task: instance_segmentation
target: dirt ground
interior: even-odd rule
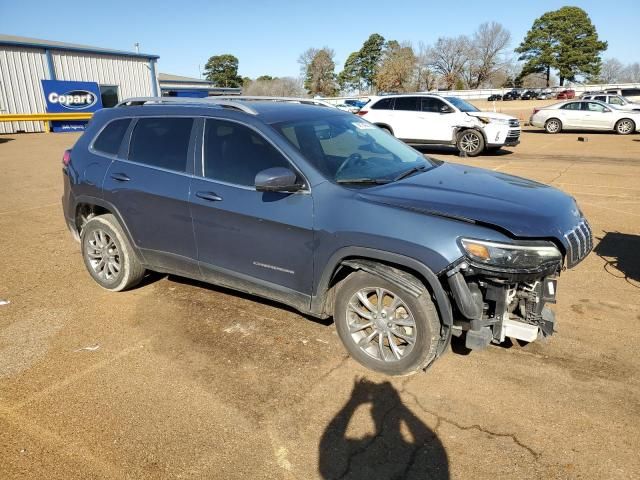
[[[457,344],[426,373],[393,380],[363,369],[346,355],[331,323],[314,321],[279,305],[179,278],[155,276],[134,291],[115,294],[103,290],[87,275],[76,244],[64,225],[61,209],[61,154],[77,137],[73,134],[0,135],[0,298],[11,303],[0,306],[0,479],[181,478],[239,479],[526,478],[640,478],[640,361],[637,351],[640,339],[640,135],[624,137],[606,134],[545,134],[527,130],[519,147],[475,159],[460,159],[451,148],[432,149],[425,153],[453,162],[464,162],[545,182],[575,195],[590,221],[599,244],[583,264],[561,275],[557,305],[558,331],[549,342],[497,347],[468,354]]]

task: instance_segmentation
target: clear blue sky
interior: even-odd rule
[[[438,37],[472,33],[483,21],[498,21],[512,33],[512,49],[519,43],[535,19],[545,12],[566,5],[580,6],[589,14],[601,38],[609,42],[609,48],[602,56],[617,58],[625,63],[640,61],[638,34],[640,27],[640,0],[566,2],[551,0],[521,1],[517,0],[501,1],[410,0],[393,2],[373,0],[366,1],[332,0],[316,1],[231,0],[225,1],[105,0],[98,2],[67,0],[56,2],[37,0],[0,0],[0,33],[85,44],[113,49],[132,50],[134,42],[140,42],[142,52],[160,55],[159,72],[198,77],[198,65],[202,66],[211,55],[230,53],[239,58],[239,74],[254,77],[264,74],[276,76],[298,76],[297,58],[306,48],[328,46],[335,50],[338,70],[350,52],[357,50],[371,33],[379,33],[387,39],[412,42],[416,48],[419,42],[433,43]]]

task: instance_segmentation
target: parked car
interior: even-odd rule
[[[626,110],[633,110],[640,111],[640,103],[634,103],[623,97],[619,95],[613,94],[600,93],[596,94],[585,95],[581,96],[581,100],[594,100],[603,102],[613,106],[619,109]]]
[[[544,90],[540,92],[539,91],[537,98],[539,100],[543,100],[555,98],[555,95],[552,91],[548,90]]]
[[[342,103],[344,104],[337,104],[336,107],[338,109],[349,112],[350,113],[358,113],[360,109],[361,108],[353,105]]]
[[[556,99],[571,99],[575,98],[575,91],[571,89],[567,89],[561,91],[556,94]]]
[[[342,102],[345,104],[353,106],[358,108],[362,108],[368,101],[369,100],[357,99],[346,99]]]
[[[537,92],[533,90],[528,90],[523,93],[521,98],[522,100],[526,100],[537,99],[538,97],[538,92]]]
[[[512,91],[506,92],[503,96],[503,100],[507,101],[508,100],[516,100],[521,98],[521,92],[518,90],[510,90]]]
[[[606,89],[605,93],[610,94],[619,95],[624,97],[631,101],[636,101],[640,102],[640,88],[614,88],[610,89]]]
[[[501,101],[502,99],[502,95],[498,94],[493,94],[489,96],[487,100],[490,101]]]
[[[564,130],[609,130],[624,135],[636,132],[640,127],[640,112],[626,111],[618,109],[598,101],[568,101],[541,108],[535,108],[530,119],[530,124],[537,127],[545,128],[546,132],[554,134]]]
[[[552,187],[499,172],[431,160],[364,119],[332,108],[279,100],[248,100],[137,98],[97,112],[77,143],[63,154],[63,209],[66,223],[81,247],[80,251],[88,273],[101,287],[115,292],[135,287],[149,271],[175,274],[276,300],[319,318],[333,317],[340,338],[353,358],[367,367],[391,375],[406,375],[427,367],[445,351],[452,335],[466,335],[466,347],[477,349],[510,337],[529,342],[554,333],[555,317],[545,304],[555,302],[559,274],[583,260],[593,247],[590,227],[573,197]]]
[[[359,114],[372,123],[383,128],[393,135],[411,145],[427,145],[432,144],[455,145],[460,151],[469,156],[477,156],[487,149],[495,150],[505,146],[514,146],[519,143],[520,131],[520,124],[518,119],[504,114],[492,112],[484,112],[460,98],[433,94],[403,94],[372,97],[371,101],[360,110]]]

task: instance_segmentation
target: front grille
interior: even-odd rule
[[[520,135],[520,130],[510,130],[508,134],[507,135],[507,140],[518,139]]]
[[[509,125],[510,127],[514,127],[519,128],[520,126],[519,120],[517,119],[509,119]]]
[[[591,229],[586,219],[583,219],[579,225],[574,229],[564,234],[567,244],[567,268],[572,268],[585,258],[592,249],[593,247],[593,239]]]

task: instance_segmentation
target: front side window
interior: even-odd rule
[[[480,110],[473,105],[457,97],[444,97],[447,101],[454,105],[457,109],[463,112],[479,112]]]
[[[172,118],[168,117],[156,118],[143,118],[138,119],[132,135],[129,151],[129,160],[152,166],[180,172],[186,172],[187,161],[190,138],[193,122],[193,118]]]
[[[586,102],[586,110],[593,112],[598,112],[603,113],[601,112],[606,112],[607,110],[602,104],[591,102]]]
[[[257,173],[268,168],[277,167],[291,168],[290,164],[279,151],[259,134],[250,128],[234,122],[212,119],[207,119],[205,126],[204,151],[204,176],[210,179],[243,186],[255,186],[255,178]]]
[[[102,153],[113,155],[117,155],[124,136],[130,124],[130,118],[113,120],[104,128],[93,143],[93,149]]]
[[[423,97],[421,100],[421,109],[423,112],[440,113],[443,108],[447,105],[442,101],[438,99],[430,97]]]
[[[424,157],[418,152],[379,128],[357,117],[340,115],[314,119],[277,123],[273,125],[294,147],[328,179],[337,183],[368,185],[393,181],[407,172],[428,170],[436,166],[436,162]]]

